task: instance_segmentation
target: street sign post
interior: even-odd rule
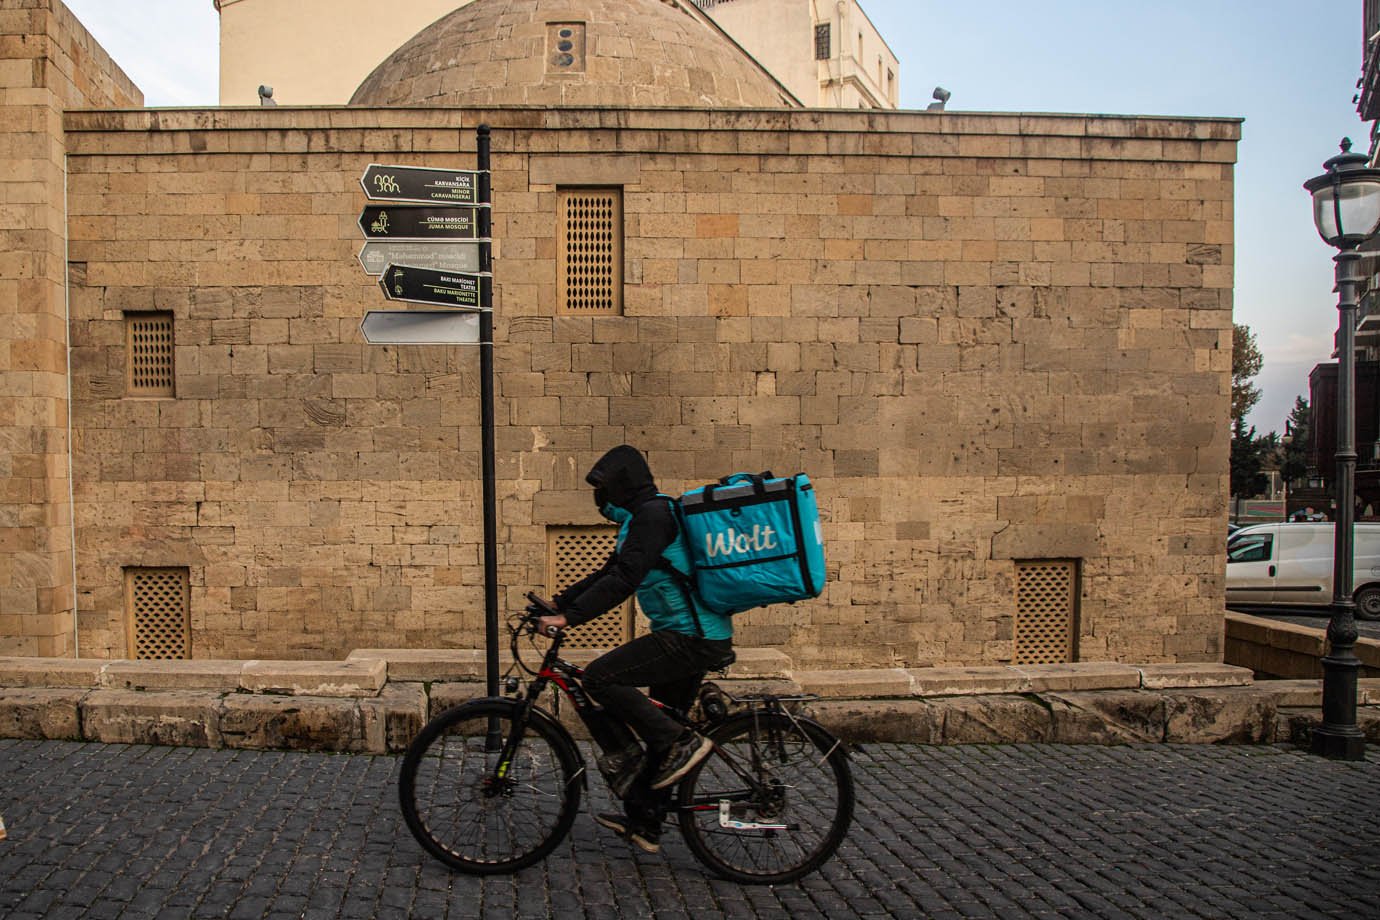
[[[488,696],[498,695],[498,597],[493,306],[490,126],[476,127],[476,171],[369,164],[360,181],[369,200],[394,203],[366,205],[357,221],[367,242],[358,259],[368,274],[378,274],[387,298],[450,307],[448,312],[398,311],[368,311],[360,327],[366,341],[379,345],[478,344],[480,361],[481,461],[484,557],[485,676]],[[490,720],[486,749],[498,752],[504,742],[495,720]]]
[[[478,171],[370,164],[360,181],[368,198],[374,201],[416,202],[425,204],[474,205],[485,203],[479,195]]]
[[[395,206],[370,205],[364,208],[358,221],[366,239],[373,240],[433,241],[440,240],[479,240],[477,213],[482,209],[475,207],[433,207],[409,205]]]
[[[379,279],[387,300],[410,302],[463,309],[481,310],[481,292],[483,275],[439,271],[412,266],[390,265]]]
[[[480,331],[479,314],[453,311],[367,311],[360,328],[367,343],[381,345],[443,345],[480,344]]]
[[[478,272],[480,268],[480,243],[439,241],[433,242],[408,242],[370,241],[363,246],[358,257],[366,273],[377,276],[381,275],[389,265],[403,265],[448,272]]]

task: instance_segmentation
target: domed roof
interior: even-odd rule
[[[718,29],[667,0],[474,0],[425,28],[385,60],[363,81],[351,100],[352,105],[430,105],[452,107],[525,104],[556,106],[607,106],[779,107],[790,105],[788,92]]]

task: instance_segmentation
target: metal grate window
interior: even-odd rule
[[[589,188],[585,189],[562,189],[558,191],[558,312],[569,315],[622,314],[622,234],[623,214],[621,189]]]
[[[126,337],[127,391],[130,395],[147,396],[174,396],[174,350],[173,317],[171,313],[126,313]]]
[[[1014,664],[1042,664],[1067,663],[1075,660],[1077,565],[1075,560],[1017,561],[1016,611],[1014,635]]]
[[[548,550],[547,583],[553,592],[574,583],[602,566],[615,547],[618,528],[597,526],[593,527],[549,527],[547,533]],[[618,609],[612,610],[597,619],[569,630],[566,642],[567,648],[614,648],[630,640],[634,634],[634,602],[630,600]]]
[[[814,56],[816,60],[828,60],[831,56],[831,22],[816,24],[814,36],[815,45]]]
[[[136,659],[186,659],[190,657],[189,620],[189,574],[187,568],[130,568],[126,570],[126,611],[129,657]]]

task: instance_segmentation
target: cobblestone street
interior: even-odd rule
[[[740,886],[709,877],[675,833],[667,833],[660,856],[642,856],[582,815],[569,839],[545,864],[515,876],[484,880],[452,874],[424,854],[405,829],[396,805],[396,758],[14,741],[0,741],[5,782],[0,805],[10,838],[0,844],[0,916],[8,918],[348,918],[385,917],[733,918],[742,917],[1380,917],[1380,759],[1357,764],[1329,762],[1289,748],[1144,745],[1131,747],[873,745],[855,759],[859,806],[851,834],[833,861],[799,884],[772,889]],[[584,810],[607,805],[601,788]]]

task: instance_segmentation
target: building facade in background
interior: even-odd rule
[[[226,106],[259,104],[258,86],[271,85],[277,102],[293,105],[336,105],[345,103],[378,63],[419,31],[470,0],[400,0],[383,6],[372,0],[213,0],[220,13],[220,103]],[[899,100],[899,62],[856,0],[826,3],[821,0],[663,0],[695,16],[707,29],[718,26],[804,105],[814,107],[895,109]]]
[[[549,593],[604,555],[612,538],[581,477],[603,450],[625,441],[644,448],[663,488],[676,492],[739,470],[810,473],[823,511],[829,583],[821,599],[739,615],[739,644],[783,649],[799,668],[1056,661],[1220,661],[1228,462],[1234,165],[1239,123],[1217,119],[800,109],[778,81],[690,10],[651,0],[476,0],[403,43],[353,90],[353,105],[153,111],[58,0],[1,0],[0,123],[15,167],[0,175],[5,214],[0,346],[0,654],[100,657],[339,658],[360,647],[480,647],[483,621],[479,359],[473,347],[368,346],[358,331],[364,311],[386,307],[360,262],[361,175],[370,162],[463,168],[474,163],[476,125],[493,126],[499,577],[507,608],[531,588]]]
[[[690,0],[706,11],[749,53],[781,80],[807,107],[897,109],[899,102],[899,60],[856,0]]]
[[[1354,485],[1357,498],[1357,519],[1380,520],[1380,240],[1371,240],[1361,248],[1370,255],[1363,263],[1366,280],[1357,312],[1356,344],[1355,443],[1357,456]],[[1337,362],[1315,365],[1308,378],[1311,416],[1308,478],[1295,492],[1298,500],[1290,499],[1290,509],[1303,502],[1331,509],[1334,502],[1337,440]],[[1362,32],[1361,77],[1358,83],[1357,110],[1362,120],[1369,123],[1369,150],[1373,166],[1380,163],[1380,134],[1376,133],[1380,118],[1380,0],[1362,0]],[[1319,152],[1319,172],[1322,160],[1336,152],[1323,147]]]

